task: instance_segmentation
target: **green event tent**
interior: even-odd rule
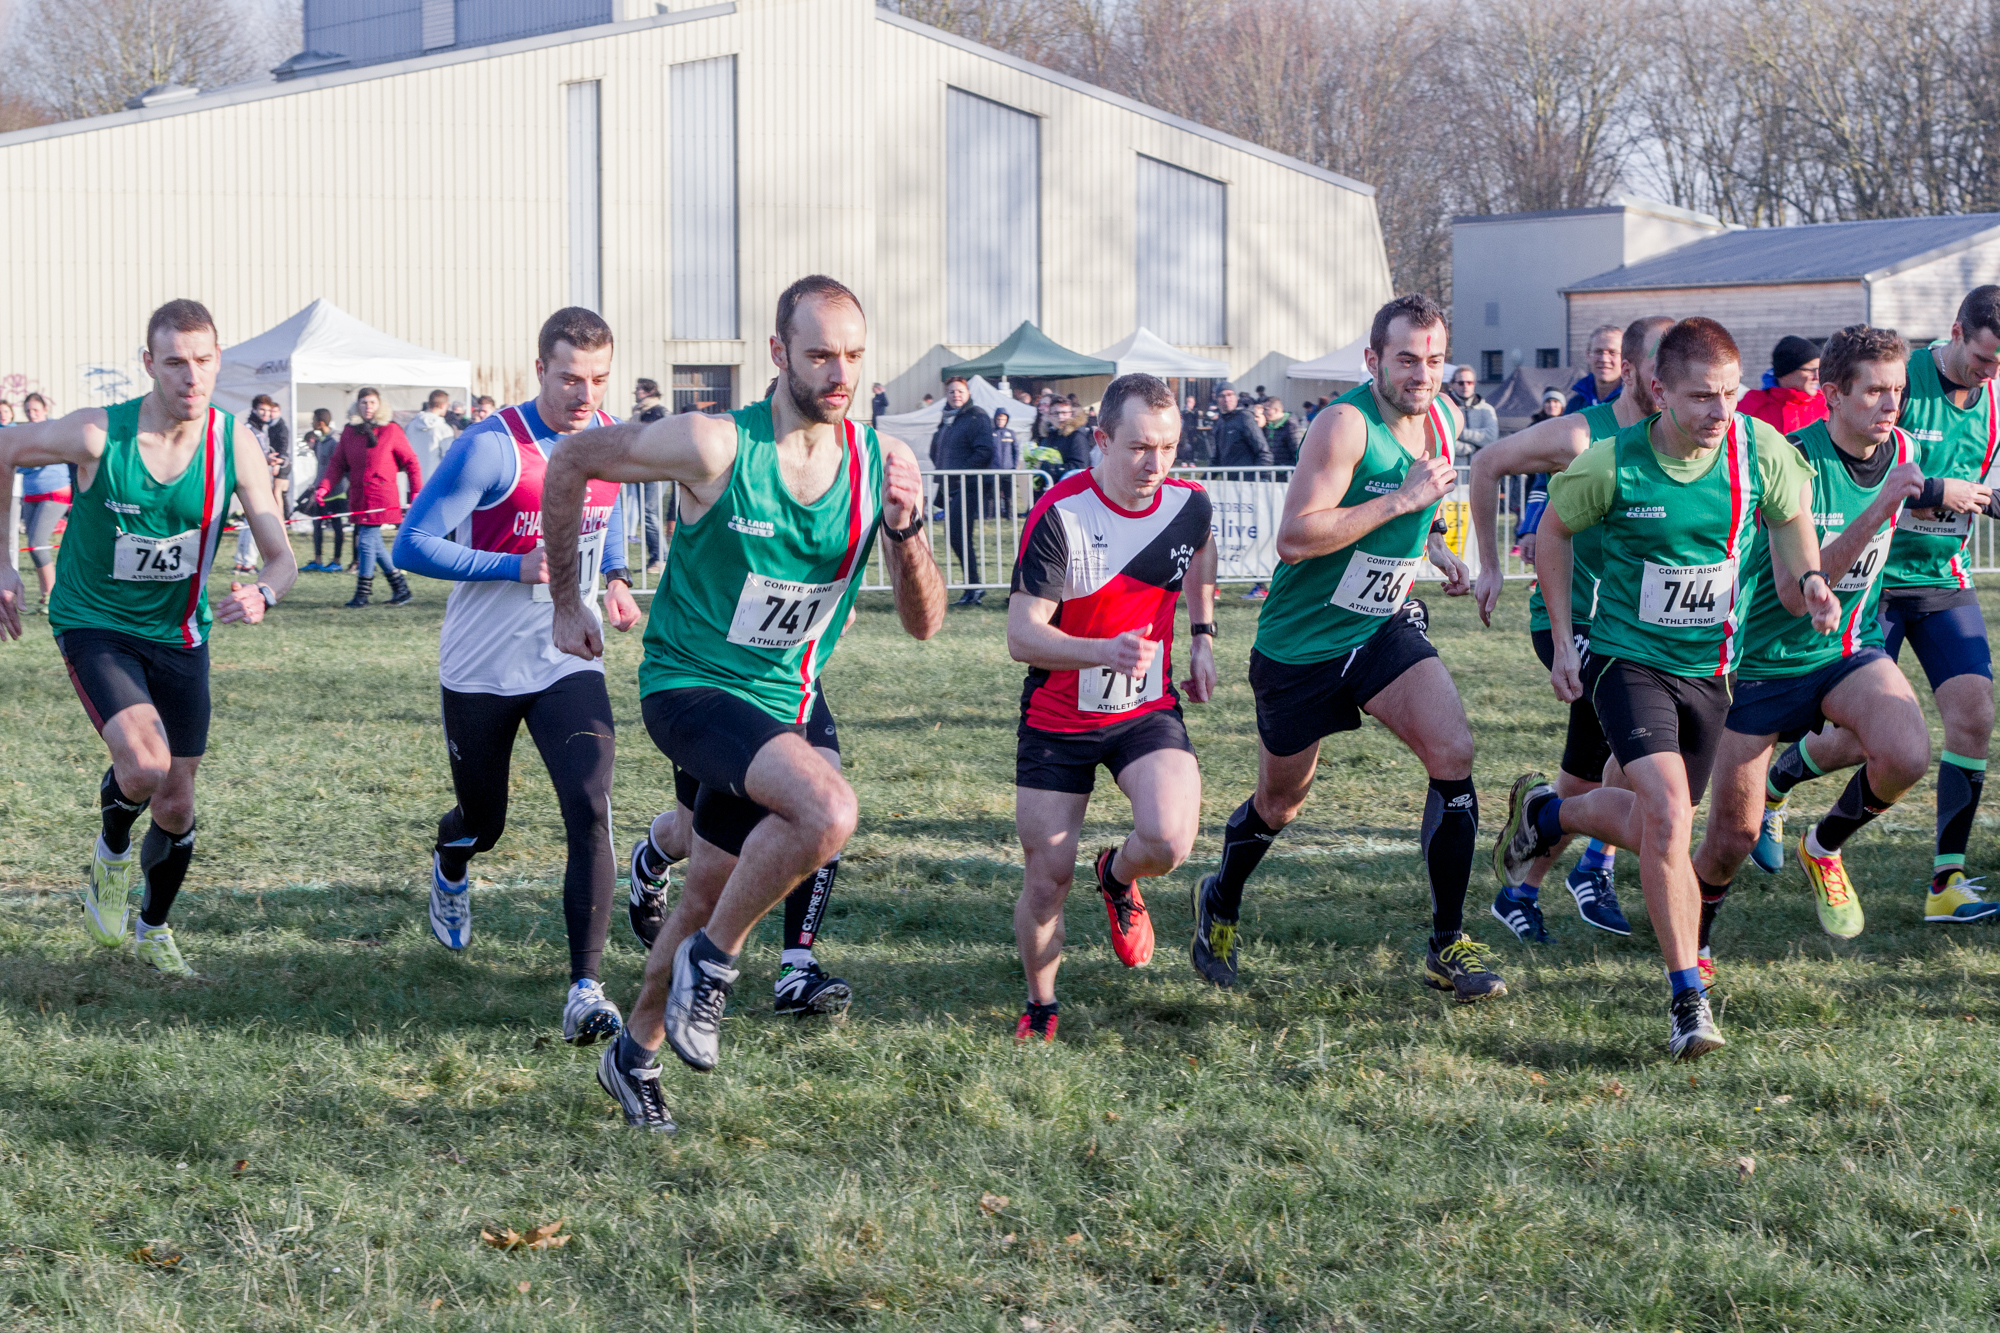
[[[992,382],[1015,378],[1040,379],[1061,379],[1095,376],[1116,376],[1117,368],[1114,362],[1086,356],[1068,350],[1049,338],[1031,322],[1024,321],[1009,337],[982,356],[943,367],[940,378],[983,376]]]

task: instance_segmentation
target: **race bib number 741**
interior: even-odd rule
[[[1738,563],[1733,559],[1716,564],[1690,567],[1667,566],[1644,561],[1639,606],[1639,619],[1644,623],[1670,627],[1713,627],[1724,622],[1735,603]]]
[[[112,579],[122,581],[176,582],[195,576],[200,562],[200,529],[192,529],[174,536],[161,538],[121,532],[115,541]]]
[[[815,642],[821,638],[848,586],[848,579],[822,584],[806,584],[764,577],[753,573],[746,576],[727,638],[729,643],[764,649],[789,650],[804,642]]]

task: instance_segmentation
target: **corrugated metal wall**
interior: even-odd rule
[[[1137,156],[1135,240],[1138,323],[1173,345],[1228,344],[1226,288],[1226,187],[1223,183],[1142,154]]]
[[[1025,320],[1039,322],[1041,310],[1040,127],[1036,116],[956,88],[946,89],[945,225],[946,229],[947,343],[992,344],[1003,339]]]
[[[306,0],[303,14],[305,49],[346,54],[355,66],[420,55],[427,50],[457,45],[474,46],[610,22],[614,20],[614,0]]]
[[[569,270],[569,303],[597,310],[602,310],[602,263],[600,113],[600,81],[574,81],[566,86],[567,230]]]
[[[425,0],[306,0],[303,12],[304,48],[346,55],[355,66],[419,54],[423,48],[423,24]]]
[[[673,65],[670,75],[669,143],[672,265],[671,278],[673,337],[680,339],[735,339],[739,328],[736,59],[733,55]]]
[[[478,45],[613,21],[613,0],[457,0],[457,36],[459,45]]]
[[[456,0],[422,0],[422,44],[425,51],[453,46],[456,41]]]

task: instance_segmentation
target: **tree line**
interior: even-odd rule
[[[886,7],[1378,187],[1378,207],[1396,287],[1450,297],[1450,216],[1593,206],[1629,190],[1750,227],[2000,209],[2000,0],[1966,0],[1949,8],[1863,0],[1656,0],[1637,9],[1558,5],[1537,0],[1014,0],[878,0]]]

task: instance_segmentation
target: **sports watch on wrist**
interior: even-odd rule
[[[1205,635],[1213,638],[1217,632],[1217,626],[1215,622],[1190,622],[1190,636],[1200,636]]]
[[[881,529],[883,535],[900,544],[909,540],[918,534],[925,527],[926,518],[920,512],[910,525],[901,529],[889,527],[885,522]]]

